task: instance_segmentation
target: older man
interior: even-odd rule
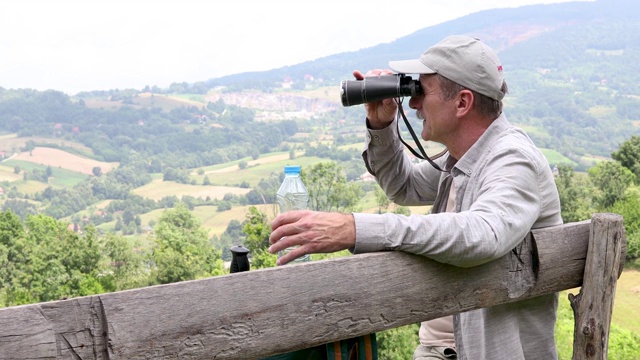
[[[393,98],[366,104],[367,147],[363,155],[368,171],[374,175],[389,198],[402,206],[433,204],[432,214],[404,216],[393,214],[351,214],[298,211],[281,214],[272,222],[271,253],[295,245],[301,245],[278,262],[282,265],[304,254],[349,249],[355,253],[389,250],[398,250],[426,256],[437,261],[463,267],[472,267],[500,258],[517,246],[531,229],[562,224],[560,204],[552,173],[545,158],[523,131],[511,125],[502,111],[502,100],[507,91],[501,63],[493,50],[477,39],[465,36],[449,36],[428,49],[416,60],[394,61],[388,65],[397,73],[418,74],[422,92],[410,98],[409,105],[423,121],[422,139],[445,144],[449,153],[435,161],[444,172],[427,162],[413,164],[405,152],[396,127],[398,104]],[[523,301],[462,313],[454,317],[455,345],[459,359],[557,359],[554,332],[557,304],[557,293]],[[372,70],[366,76],[391,74],[391,70]],[[365,75],[355,70],[355,79],[363,79]]]

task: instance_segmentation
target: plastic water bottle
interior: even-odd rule
[[[300,177],[300,165],[284,166],[285,177],[277,193],[277,201],[280,213],[292,210],[303,210],[307,209],[309,197],[307,190]],[[293,261],[294,262],[304,262],[309,261],[310,258],[308,254]],[[296,247],[291,247],[277,253],[279,258]]]

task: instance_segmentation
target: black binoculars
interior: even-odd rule
[[[341,97],[342,105],[346,107],[365,103],[374,102],[389,98],[397,98],[422,94],[422,89],[419,81],[412,78],[404,74],[396,74],[392,75],[387,75],[366,77],[362,80],[343,80],[341,83]]]

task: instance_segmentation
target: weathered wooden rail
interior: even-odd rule
[[[625,239],[621,216],[613,214],[595,214],[592,220],[533,231],[523,244],[501,259],[473,268],[458,268],[400,252],[375,253],[234,274],[205,279],[46,303],[0,309],[0,359],[254,359],[304,348],[470,310],[519,300],[582,286],[580,294],[572,300],[576,314],[576,342],[574,346],[574,359],[606,359],[606,346],[616,280],[621,272],[625,249]]]

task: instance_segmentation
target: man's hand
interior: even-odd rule
[[[384,100],[365,104],[365,108],[367,112],[367,118],[369,121],[369,126],[373,129],[382,129],[388,126],[395,118],[397,110],[397,105],[394,98],[384,99]],[[354,71],[353,76],[358,80],[362,80],[366,77],[373,76],[377,76],[390,75],[395,74],[390,70],[385,70],[376,69],[368,71],[364,76],[360,71]]]
[[[278,215],[272,222],[272,232],[269,240],[272,245],[267,249],[270,253],[274,254],[289,247],[299,245],[299,247],[293,250],[278,260],[276,265],[283,265],[306,254],[317,253],[329,253],[355,247],[355,222],[352,214],[317,212],[305,210],[291,211]]]

